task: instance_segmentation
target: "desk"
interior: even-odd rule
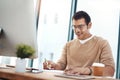
[[[40,73],[32,73],[28,72],[22,73],[15,72],[15,69],[13,68],[10,68],[6,69],[0,69],[0,78],[5,78],[11,80],[73,80],[75,79],[65,78],[53,76],[58,73],[56,72],[45,72],[47,71]],[[116,79],[112,79],[108,78],[110,79],[104,78],[100,78],[98,79],[92,79],[95,80],[118,80]]]

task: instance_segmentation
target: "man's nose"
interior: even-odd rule
[[[77,26],[76,31],[76,32],[80,32],[80,30]]]

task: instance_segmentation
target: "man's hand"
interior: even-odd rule
[[[55,68],[56,63],[55,65],[55,63],[51,61],[45,60],[43,64],[44,69],[50,70],[54,70]]]
[[[90,68],[86,67],[87,68],[73,67],[75,68],[70,68],[65,70],[64,73],[70,75],[70,74],[81,75],[89,75],[91,73]]]

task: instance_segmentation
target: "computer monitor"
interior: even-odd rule
[[[22,44],[27,44],[35,48],[36,52],[36,54],[31,57],[31,58],[35,58],[37,57],[37,37],[36,22],[35,15],[34,4],[34,0],[0,0],[0,27],[2,30],[0,34],[0,56],[11,56],[16,57],[16,46],[19,44],[24,43]]]

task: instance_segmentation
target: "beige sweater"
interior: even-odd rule
[[[86,42],[87,43],[81,44],[79,41],[79,39],[75,39],[71,41],[66,44],[63,50],[62,55],[58,61],[58,62],[62,67],[62,69],[64,69],[72,67],[86,67],[90,66],[95,62],[97,62],[105,64],[105,66],[111,66],[115,69],[113,57],[111,49],[109,43],[105,40],[100,37],[94,36],[93,38]]]

